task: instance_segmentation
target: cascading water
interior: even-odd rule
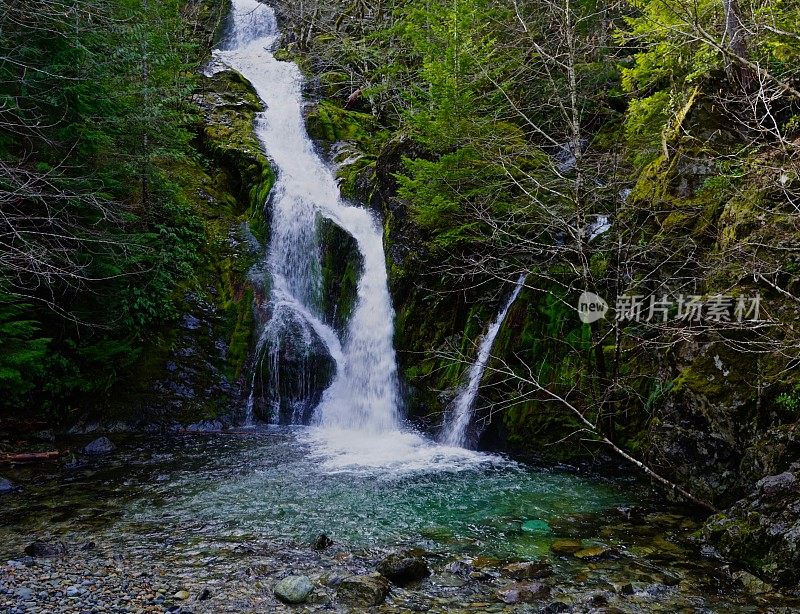
[[[302,112],[302,75],[295,64],[276,60],[271,51],[279,35],[273,9],[257,0],[233,0],[229,35],[214,55],[217,64],[233,68],[248,79],[266,108],[259,116],[254,129],[263,147],[279,172],[272,196],[271,237],[265,260],[270,282],[269,314],[256,346],[260,357],[266,349],[269,362],[277,361],[280,345],[289,335],[293,342],[304,346],[320,341],[335,364],[335,375],[315,411],[314,420],[325,428],[379,432],[393,431],[399,427],[399,397],[397,390],[395,354],[392,341],[394,315],[388,290],[381,227],[368,210],[343,204],[334,176],[315,151],[305,129]],[[364,265],[357,287],[357,301],[342,340],[319,312],[321,288],[321,259],[317,228],[320,215],[332,221],[355,239]],[[248,402],[248,416],[252,419],[253,397]]]
[[[467,439],[467,430],[475,403],[481,380],[489,359],[494,342],[510,308],[524,286],[526,277],[523,273],[519,278],[514,289],[481,340],[479,346],[476,361],[469,367],[466,385],[462,386],[448,408],[439,441],[446,445],[464,447]]]

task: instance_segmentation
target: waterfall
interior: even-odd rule
[[[466,384],[460,388],[447,410],[443,427],[439,439],[442,444],[453,446],[464,447],[467,439],[467,428],[469,424],[482,377],[489,359],[494,342],[510,308],[523,288],[526,277],[523,273],[519,278],[514,289],[481,340],[475,362],[471,364],[467,374]]]
[[[268,351],[270,363],[276,360],[279,346],[286,337],[299,344],[321,343],[335,364],[335,375],[314,412],[314,421],[327,428],[386,432],[400,427],[396,360],[393,346],[394,314],[389,294],[381,225],[368,210],[343,203],[335,177],[317,153],[306,131],[303,118],[302,75],[295,63],[277,61],[272,52],[279,33],[273,9],[257,0],[233,0],[229,33],[214,54],[215,64],[233,68],[249,80],[266,109],[256,118],[255,133],[278,173],[271,200],[271,237],[264,264],[269,278],[269,301],[265,311],[267,320],[258,337],[257,352]],[[317,227],[320,216],[329,220],[354,237],[364,265],[357,285],[357,298],[346,332],[340,337],[320,312],[321,284],[321,257]],[[252,416],[252,397],[248,402],[248,414]]]

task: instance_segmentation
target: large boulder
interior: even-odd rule
[[[795,587],[800,580],[800,482],[798,478],[800,463],[795,463],[791,470],[763,478],[757,482],[755,491],[726,510],[709,518],[703,528],[703,538],[718,550],[724,557],[742,562],[754,573],[775,586],[781,588]]]
[[[379,575],[373,575],[369,576],[350,576],[342,580],[337,587],[337,598],[341,603],[353,607],[373,607],[382,604],[385,600],[389,591],[389,584],[385,578]]]
[[[307,576],[297,575],[293,575],[282,579],[275,586],[273,590],[276,597],[281,601],[288,604],[296,604],[303,603],[308,597],[313,589],[313,584]]]
[[[88,455],[104,455],[109,454],[115,451],[116,447],[111,440],[106,437],[101,437],[94,440],[82,448],[81,453]]]
[[[414,581],[422,579],[430,575],[430,571],[424,558],[423,557],[407,552],[391,553],[381,561],[377,568],[378,572],[395,584],[402,586]]]
[[[285,424],[309,424],[314,409],[319,403],[325,390],[331,383],[336,371],[336,364],[323,340],[312,324],[294,310],[293,306],[280,305],[272,306],[264,334],[266,339],[255,362],[256,373],[254,378],[253,403],[254,415],[264,421]]]

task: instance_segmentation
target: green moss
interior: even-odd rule
[[[228,349],[227,363],[229,376],[234,379],[240,376],[250,354],[252,346],[254,329],[253,303],[254,299],[252,288],[246,288],[239,299],[231,303],[229,310],[229,318],[234,321]]]
[[[333,102],[325,100],[317,105],[315,109],[310,112],[307,118],[308,133],[314,138],[332,143],[340,141],[350,141],[358,143],[368,142],[376,128],[375,118],[369,114],[345,110]]]

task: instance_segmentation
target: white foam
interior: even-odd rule
[[[514,463],[500,456],[468,450],[460,447],[441,445],[412,430],[368,433],[358,430],[327,428],[310,428],[303,436],[304,442],[311,446],[311,454],[319,463],[322,470],[328,473],[352,472],[357,473],[369,473],[384,478],[391,478],[420,472],[455,472],[475,469],[483,466],[498,465],[508,466]]]

